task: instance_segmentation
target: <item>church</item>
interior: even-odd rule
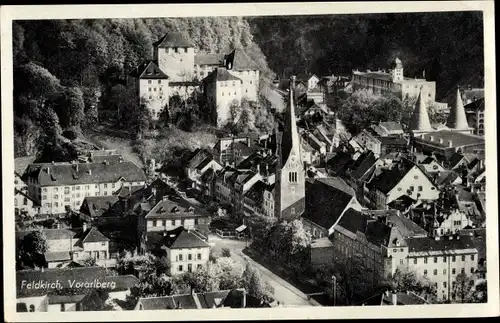
[[[306,176],[304,164],[302,157],[302,151],[301,143],[297,128],[296,122],[294,102],[295,76],[291,77],[289,96],[289,105],[285,119],[283,132],[277,132],[277,151],[278,159],[276,172],[275,193],[275,217],[280,220],[292,220],[300,218],[305,209],[305,182]]]

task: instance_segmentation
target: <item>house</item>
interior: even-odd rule
[[[194,230],[200,233],[203,237],[208,237],[208,229],[210,222],[210,214],[206,211],[198,207],[195,207],[186,200],[180,197],[165,195],[154,204],[153,202],[150,210],[143,210],[139,216],[137,227],[139,237],[148,232],[157,232],[170,231],[179,227],[183,227],[189,230]]]
[[[264,197],[265,193],[268,188],[269,184],[266,183],[261,180],[259,180],[252,185],[251,188],[244,193],[243,210],[244,217],[262,216],[266,215],[266,209]]]
[[[220,138],[214,146],[213,149],[217,155],[219,161],[220,161],[221,165],[225,166],[234,162],[236,162],[235,153],[233,149],[234,148],[233,144],[240,142],[245,144],[246,146],[251,147],[252,142],[250,137],[244,136],[245,137],[240,136],[236,137],[230,136],[232,137],[226,137]]]
[[[423,169],[406,159],[401,160],[403,161],[398,162],[389,169],[384,169],[367,184],[368,191],[367,195],[372,204],[378,209],[384,209],[390,203],[403,195],[407,195],[412,198],[419,200],[436,200],[439,196],[440,191]]]
[[[371,211],[361,213],[350,211],[350,213],[343,216],[335,227],[334,232],[330,237],[335,248],[335,254],[337,258],[350,257],[358,253],[365,266],[373,269],[375,281],[390,274],[394,274],[397,268],[415,271],[418,276],[428,278],[435,286],[437,293],[437,298],[441,300],[454,299],[452,286],[459,273],[472,274],[478,267],[478,251],[470,237],[465,235],[441,235],[440,231],[432,231],[428,233],[406,217],[390,213],[384,216],[385,210],[376,215]]]
[[[446,169],[434,158],[430,156],[427,156],[426,158],[418,162],[418,165],[422,167],[427,174],[431,174],[440,173],[446,171]]]
[[[16,215],[25,214],[31,217],[35,216],[35,215],[40,213],[40,206],[37,201],[33,199],[27,194],[26,189],[27,191],[27,185],[25,190],[22,191],[16,188],[15,190],[14,201],[15,213]]]
[[[374,129],[363,129],[358,135],[353,138],[359,145],[363,149],[371,150],[375,155],[378,158],[394,152],[400,152],[406,150],[407,145],[407,141],[401,137],[384,137],[378,136]]]
[[[102,216],[106,212],[116,203],[119,201],[119,197],[116,194],[111,196],[90,196],[85,198],[80,208],[80,212],[88,216],[92,219]]]
[[[485,132],[484,125],[485,121],[484,117],[486,117],[484,113],[485,107],[484,97],[477,100],[475,100],[465,105],[464,107],[467,117],[468,126],[474,129],[474,134],[481,136],[484,136]]]
[[[41,233],[45,236],[48,246],[48,250],[44,254],[48,268],[53,268],[60,267],[72,261],[80,262],[93,257],[97,265],[107,267],[112,266],[116,263],[115,259],[110,259],[109,246],[109,239],[106,237],[94,227],[90,228],[84,223],[83,227],[78,229],[71,229],[67,228],[61,229],[44,229]],[[19,242],[32,231],[17,231],[16,236]]]
[[[101,163],[65,163],[31,164],[28,168],[25,175],[28,183],[28,194],[35,201],[41,205],[40,213],[45,214],[61,214],[66,212],[68,208],[74,210],[79,210],[85,197],[96,196],[111,196],[121,187],[145,185],[146,177],[143,171],[138,166],[131,162],[125,161],[114,163],[110,163],[106,161]]]
[[[468,165],[470,161],[463,155],[459,153],[453,153],[448,160],[446,160],[445,164],[449,170],[458,170],[460,167]]]
[[[306,142],[317,152],[321,155],[325,155],[327,151],[327,147],[326,143],[325,143],[320,140],[310,132],[306,130],[303,134],[303,137]]]
[[[154,310],[177,309],[199,309],[232,308],[251,308],[272,307],[267,303],[248,294],[245,289],[233,289],[220,291],[199,293],[193,292],[186,294],[158,297],[139,298],[135,310]]]
[[[405,133],[404,132],[400,123],[392,121],[389,121],[385,122],[379,122],[378,124],[372,125],[371,129],[372,128],[378,136],[382,137],[397,136],[401,136]]]
[[[188,165],[186,168],[187,175],[191,183],[191,187],[197,191],[197,192],[207,196],[211,196],[212,187],[213,183],[213,179],[212,175],[214,175],[216,171],[221,170],[223,166],[219,162],[213,154],[207,151],[203,150],[199,150],[189,161]]]
[[[307,186],[305,200],[305,209],[302,217],[302,221],[305,229],[310,232],[313,238],[320,238],[329,236],[332,232],[337,222],[341,219],[343,215],[350,207],[360,211],[362,208],[355,195],[355,191],[340,178],[320,178],[313,180],[306,180]]]
[[[254,184],[263,179],[262,174],[251,171],[244,171],[239,174],[234,178],[233,191],[232,190],[233,198],[232,196],[233,214],[239,216],[244,215],[244,206],[245,196],[246,192],[252,188]]]
[[[58,268],[41,270],[22,270],[16,272],[16,299],[18,312],[52,312],[75,311],[84,311],[101,310],[103,304],[98,303],[104,301],[97,294],[97,289],[104,289],[109,291],[109,298],[123,299],[124,290],[128,290],[139,281],[133,276],[109,276],[105,268],[99,267],[80,267],[62,269]]]
[[[167,260],[170,275],[178,275],[187,272],[191,272],[206,267],[209,259],[210,245],[197,234],[193,231],[187,230],[183,227],[177,227],[176,229],[161,232],[155,231],[151,231],[146,234],[143,242],[147,251],[159,256],[165,256]]]
[[[450,158],[453,154],[458,153],[465,154],[467,153],[474,154],[478,157],[484,159],[484,154],[485,144],[484,137],[447,130],[440,130],[418,135],[413,138],[413,147],[419,151],[426,153],[435,153],[436,155],[440,155],[446,159]]]
[[[317,75],[311,74],[299,74],[296,79],[297,81],[297,83],[302,83],[306,85],[308,91],[314,89],[320,80]]]
[[[434,177],[434,181],[438,188],[441,189],[445,187],[458,185],[462,184],[462,179],[458,173],[452,170],[450,171],[444,171],[439,173]]]
[[[387,291],[382,293],[379,293],[363,301],[357,305],[368,306],[381,306],[404,305],[420,305],[429,304],[429,302],[415,293],[416,292],[408,291],[404,292],[400,291],[393,291],[391,292]]]

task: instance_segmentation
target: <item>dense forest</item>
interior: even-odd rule
[[[482,12],[466,12],[371,14],[309,16],[252,17],[248,19],[252,28],[252,34],[267,58],[270,68],[279,75],[287,76],[291,73],[343,74],[350,76],[352,69],[388,69],[396,55],[403,61],[406,77],[421,77],[425,69],[426,79],[437,81],[437,100],[443,100],[455,85],[483,86],[484,63],[483,54],[483,33]]]
[[[140,119],[141,107],[131,108],[131,102],[122,101],[132,98],[122,84],[126,74],[144,60],[153,58],[153,43],[169,31],[180,31],[192,42],[198,52],[222,52],[227,53],[234,48],[241,48],[257,63],[266,78],[273,77],[272,71],[267,67],[266,59],[254,41],[247,21],[240,17],[214,18],[136,19],[15,21],[13,26],[14,81],[15,156],[41,154],[46,147],[62,153],[61,159],[65,159],[64,134],[70,132],[70,139],[83,128],[95,125],[95,121],[104,121],[115,107],[126,106],[116,125],[123,129],[138,128],[148,123]]]

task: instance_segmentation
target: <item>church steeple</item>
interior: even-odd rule
[[[430,132],[434,130],[431,126],[428,114],[427,108],[423,99],[422,98],[422,88],[420,88],[419,94],[416,102],[414,111],[411,119],[410,126],[410,130],[415,133]]]
[[[450,111],[449,117],[448,117],[446,125],[451,130],[461,131],[465,131],[470,132],[470,129],[468,124],[466,115],[459,87],[457,87],[456,96],[455,102]]]
[[[288,110],[285,117],[284,128],[282,133],[277,134],[277,152],[278,156],[275,191],[275,214],[278,219],[285,219],[289,220],[299,217],[304,209],[305,183],[305,171],[301,151],[301,143],[296,123],[294,99],[295,79],[293,75],[290,80],[289,99]]]

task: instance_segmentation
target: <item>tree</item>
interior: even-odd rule
[[[472,302],[479,303],[487,303],[488,301],[487,286],[487,281],[485,280],[476,285],[474,290],[470,298],[471,303]]]
[[[139,298],[148,297],[156,297],[167,296],[171,295],[176,292],[176,288],[175,284],[172,279],[164,275],[160,276],[156,275],[156,273],[150,273],[143,276],[137,284],[130,289],[130,293],[127,297],[127,301],[131,303],[135,304]]]
[[[48,245],[45,236],[42,231],[32,231],[23,238],[22,243],[20,248],[21,258],[25,259],[25,261],[31,262],[36,265],[40,266],[44,266],[45,262],[43,254],[48,251]]]
[[[452,294],[455,295],[455,298],[462,303],[467,302],[469,298],[469,294],[471,290],[473,285],[469,282],[471,282],[469,275],[468,277],[465,273],[461,273],[456,276],[456,277],[452,290]]]
[[[447,115],[446,115],[441,111],[440,111],[439,107],[434,104],[431,104],[428,108],[428,113],[431,124],[445,124],[447,120]]]
[[[89,257],[85,258],[82,262],[82,264],[86,267],[92,267],[96,266],[96,262],[95,258],[91,257]]]
[[[223,258],[224,257],[231,257],[231,252],[229,248],[223,248],[221,252]]]
[[[62,92],[56,100],[53,106],[55,111],[58,115],[61,127],[65,129],[71,127],[75,127],[79,128],[81,125],[85,115],[84,113],[85,107],[83,93],[78,87],[66,87]]]
[[[418,294],[430,294],[435,295],[436,291],[434,286],[428,278],[424,277],[419,277],[415,271],[405,267],[396,269],[395,274],[389,274],[382,286],[384,288],[403,292],[412,291]]]
[[[258,270],[249,263],[248,262],[242,276],[242,286],[245,288],[249,295],[253,296],[259,299],[269,301],[274,293],[274,291],[271,285],[264,282],[263,281]]]

